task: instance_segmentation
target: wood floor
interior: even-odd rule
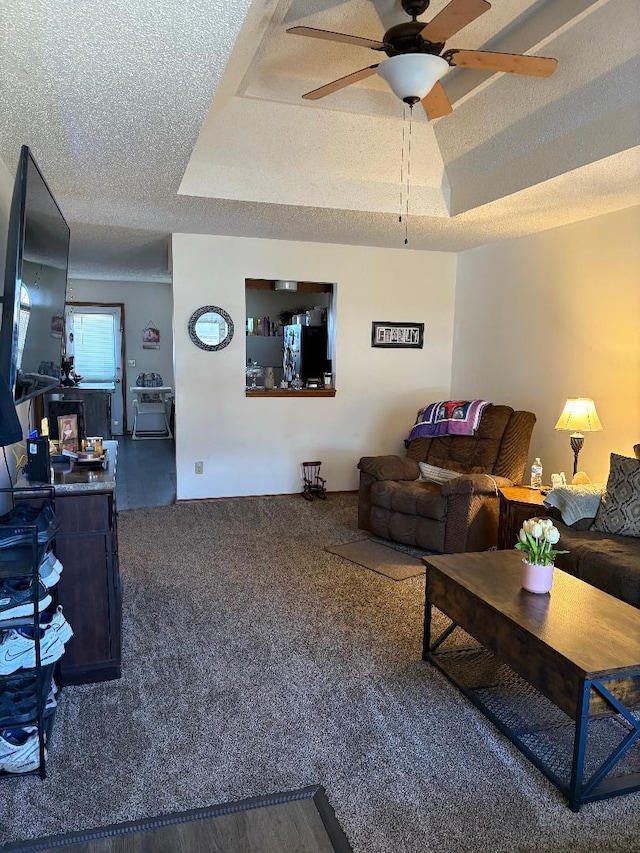
[[[309,786],[295,791],[253,798],[191,811],[166,815],[117,825],[11,844],[1,849],[13,853],[52,853],[63,848],[71,853],[354,853],[321,786]]]
[[[119,511],[144,507],[169,505],[175,502],[176,494],[176,479],[175,446],[173,439],[144,439],[134,440],[129,436],[118,436],[116,487],[116,503]]]
[[[328,837],[313,801],[302,801],[217,817],[213,820],[193,822],[162,827],[144,832],[99,839],[73,844],[66,848],[70,853],[277,853],[334,853],[335,849]],[[57,848],[42,848],[51,851]]]

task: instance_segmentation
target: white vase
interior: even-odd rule
[[[522,587],[526,590],[530,592],[539,594],[548,593],[551,589],[553,582],[554,564],[540,565],[532,564],[523,559],[522,564]]]
[[[275,384],[274,377],[274,371],[273,367],[265,367],[264,372],[264,387],[269,390],[273,389]]]

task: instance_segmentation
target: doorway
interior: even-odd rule
[[[91,303],[73,302],[66,305],[66,318],[67,356],[73,355],[75,373],[79,375],[82,388],[108,390],[111,394],[111,432],[115,437],[126,433],[126,413],[124,391],[125,340],[124,335],[124,305],[120,303]]]

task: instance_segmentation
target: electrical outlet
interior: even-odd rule
[[[196,461],[195,464],[195,473],[198,474],[203,474],[203,462],[201,461]]]
[[[134,359],[129,359],[127,363],[129,368],[135,368],[136,366],[136,360]]]

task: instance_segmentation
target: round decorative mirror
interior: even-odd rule
[[[189,319],[188,328],[189,335],[194,344],[200,348],[209,351],[217,351],[227,346],[232,339],[234,332],[234,324],[229,314],[220,307],[210,305],[201,307],[194,312]]]

